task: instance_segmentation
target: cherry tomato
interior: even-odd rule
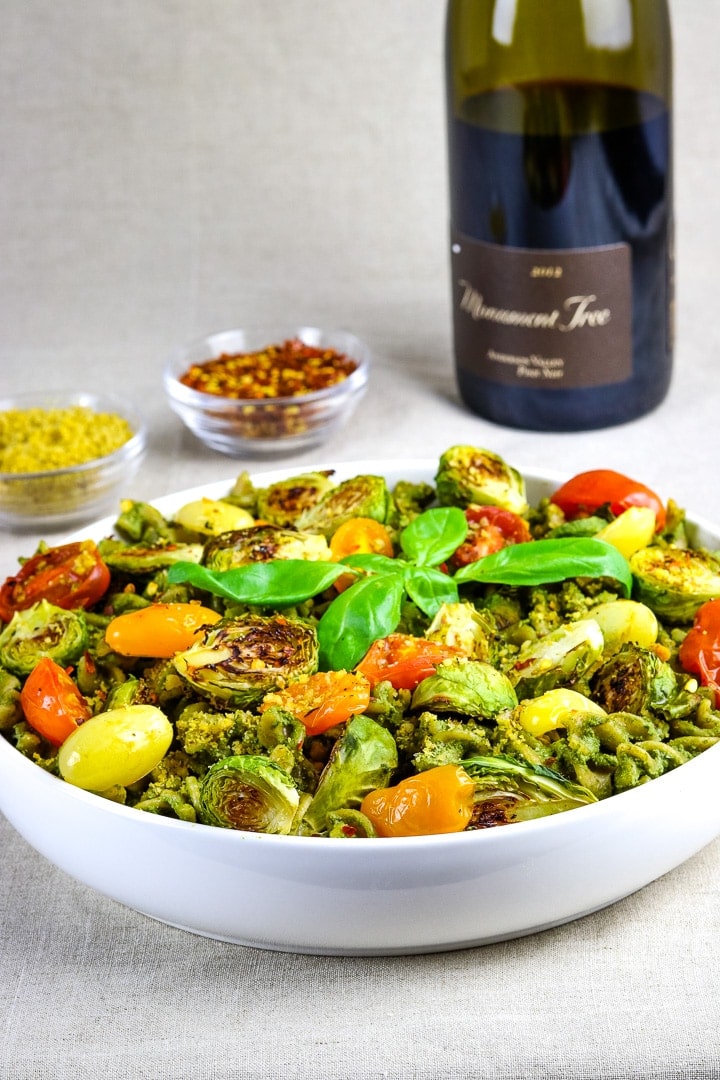
[[[450,561],[453,566],[458,567],[474,562],[487,555],[510,545],[530,541],[532,537],[526,521],[515,513],[497,506],[470,505],[465,512],[469,528],[468,536],[453,555]]]
[[[97,602],[105,593],[110,583],[110,571],[104,563],[94,542],[87,540],[49,548],[45,551],[39,552],[26,561],[16,575],[8,577],[0,589],[0,619],[8,622],[16,611],[27,609],[43,598],[63,609],[86,608]]]
[[[348,519],[338,527],[329,542],[331,556],[334,561],[338,561],[347,556],[362,553],[381,554],[391,558],[394,552],[392,540],[386,527],[375,519],[360,517]],[[349,573],[335,580],[334,586],[337,592],[341,592],[358,579],[354,574]]]
[[[168,658],[190,647],[200,635],[205,627],[218,621],[221,617],[216,611],[193,603],[156,603],[116,616],[106,627],[105,640],[112,650],[122,655],[138,657]]]
[[[376,640],[355,669],[366,676],[373,686],[382,681],[388,681],[397,689],[413,690],[425,678],[433,674],[437,666],[441,661],[461,655],[460,650],[448,645],[400,633],[394,633]]]
[[[692,627],[681,644],[678,655],[680,662],[685,670],[699,676],[702,684],[713,689],[715,693],[716,707],[720,706],[720,598],[704,603],[698,610]]]
[[[619,473],[608,469],[598,469],[577,474],[554,492],[549,500],[561,509],[568,520],[590,516],[600,508],[607,505],[616,517],[631,506],[648,506],[656,513],[656,532],[663,530],[666,520],[665,507],[657,494],[643,484]]]
[[[277,705],[291,713],[305,725],[308,735],[317,735],[367,709],[370,698],[370,683],[363,675],[344,671],[329,671],[316,673],[291,684],[283,690],[267,695],[260,708],[261,713],[273,705]]]
[[[82,694],[66,670],[48,657],[44,657],[38,663],[26,680],[20,695],[20,704],[27,723],[39,734],[54,746],[59,747],[78,726],[92,715],[89,707]]]
[[[63,779],[76,786],[90,791],[101,792],[118,785],[127,786],[144,777],[158,765],[171,745],[174,734],[173,726],[158,707],[145,704],[123,706],[92,717],[79,727],[63,742],[58,755],[58,767]]]
[[[394,787],[372,791],[363,799],[361,810],[371,821],[379,836],[392,837],[460,832],[466,828],[472,818],[475,785],[471,777],[459,765],[443,765],[407,778]]]

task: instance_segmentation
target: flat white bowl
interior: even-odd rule
[[[244,833],[160,817],[112,803],[48,775],[0,737],[0,809],[25,839],[51,862],[90,887],[153,918],[200,935],[261,948],[317,954],[364,955],[419,953],[458,949],[518,937],[570,921],[612,904],[675,868],[720,834],[720,744],[654,781],[601,802],[542,819],[458,835],[383,839],[346,840]],[[335,467],[338,480],[361,473],[384,474],[392,484],[398,479],[432,480],[437,462],[362,461]],[[229,491],[230,480],[157,500],[156,505],[166,514],[202,493],[215,498]],[[529,498],[534,501],[557,486],[558,476],[526,474]],[[720,548],[719,530],[694,517],[695,543]],[[97,538],[112,532],[113,517],[80,534]],[[268,484],[293,470],[257,474],[257,484]]]

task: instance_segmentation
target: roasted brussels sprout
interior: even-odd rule
[[[255,525],[244,529],[229,531],[213,537],[205,543],[201,562],[211,570],[221,571],[254,562],[264,562],[276,559],[303,559],[323,561],[331,557],[325,537],[274,525]]]
[[[394,510],[391,494],[383,477],[371,475],[361,475],[342,482],[330,490],[314,505],[300,515],[296,522],[298,529],[322,533],[328,539],[344,521],[354,517],[365,517],[374,519],[385,524],[390,523]]]
[[[359,715],[352,718],[335,744],[329,760],[322,773],[316,791],[303,817],[303,830],[318,833],[326,832],[330,822],[330,815],[342,810],[359,809],[363,799],[370,791],[387,786],[389,780],[398,765],[397,747],[392,734],[366,715]]]
[[[79,610],[64,610],[43,599],[31,607],[16,613],[0,635],[0,664],[13,674],[22,676],[29,675],[41,657],[48,657],[62,666],[74,664],[86,648],[88,641],[87,623],[84,614]]]
[[[435,673],[421,681],[413,693],[411,705],[413,709],[486,718],[492,717],[502,710],[514,708],[517,704],[516,694],[508,677],[488,663],[467,658],[458,658],[440,662]]]
[[[226,758],[211,766],[200,782],[200,817],[204,824],[246,831],[285,835],[290,833],[300,801],[299,792],[289,776],[278,766],[263,756],[240,755]]]
[[[149,546],[153,545],[159,542],[171,541],[175,539],[171,525],[158,509],[146,502],[126,499],[121,502],[121,511],[115,522],[115,528],[118,533],[131,541]]]
[[[596,796],[586,788],[545,767],[512,760],[501,756],[482,756],[464,760],[462,765],[476,783],[475,808],[469,829],[478,829],[538,818],[596,802]]]
[[[401,529],[405,527],[416,517],[431,505],[435,497],[435,490],[432,485],[422,482],[416,483],[400,480],[391,491],[398,518],[397,527]]]
[[[465,602],[449,602],[441,605],[425,634],[428,639],[459,649],[464,655],[480,660],[487,660],[491,652],[491,643],[495,633],[494,623],[473,605]]]
[[[509,465],[498,455],[487,450],[465,445],[457,445],[447,450],[440,458],[436,478],[437,496],[441,505],[451,505],[466,508],[469,504],[496,505],[523,516],[528,510],[524,481],[520,473]]]
[[[11,673],[0,668],[0,731],[10,731],[16,723],[22,721],[23,717],[19,702],[20,698],[21,683],[19,679]]]
[[[227,617],[210,627],[203,637],[189,649],[176,655],[173,662],[180,675],[202,695],[210,699],[225,702],[237,708],[247,708],[259,702],[267,692],[281,688],[302,675],[315,673],[318,666],[318,644],[316,632],[313,626],[298,619],[290,619],[281,615],[265,616],[250,613],[237,617]]]
[[[536,696],[541,693],[559,686],[567,686],[584,674],[601,656],[605,641],[599,625],[594,619],[587,618],[563,625],[554,631],[523,647],[508,673],[519,699]]]
[[[591,679],[591,691],[594,700],[609,713],[622,712],[637,714],[662,710],[671,703],[679,689],[677,676],[668,663],[662,660],[652,651],[629,643],[604,663]]]
[[[199,543],[159,543],[155,546],[128,545],[116,540],[107,538],[99,541],[98,548],[105,563],[111,570],[129,575],[150,575],[167,568],[178,562],[199,562],[202,556],[203,546]]]
[[[663,621],[675,624],[692,622],[699,607],[708,600],[720,597],[720,560],[708,551],[656,546],[649,546],[635,553],[630,560],[630,567],[634,580],[633,597],[646,605]]]
[[[257,516],[272,524],[282,526],[294,525],[299,517],[310,510],[321,498],[333,488],[332,471],[315,471],[277,482],[257,491]]]

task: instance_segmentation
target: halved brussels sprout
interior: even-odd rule
[[[491,640],[494,635],[494,626],[491,620],[469,602],[448,602],[441,605],[425,634],[426,638],[461,650],[466,656],[481,660],[487,660],[491,651]]]
[[[622,712],[641,714],[646,711],[660,711],[671,703],[679,689],[677,676],[668,663],[661,660],[653,651],[631,644],[623,647],[600,667],[591,680],[592,698],[609,713]]]
[[[295,524],[300,515],[308,511],[328,492],[333,488],[332,471],[315,471],[277,482],[257,491],[257,517],[275,525],[286,526]]]
[[[298,529],[322,533],[328,540],[341,524],[350,518],[359,517],[372,518],[384,524],[388,524],[394,510],[391,494],[383,477],[371,475],[360,475],[342,482],[330,490],[314,505],[300,515],[296,522]]]
[[[0,664],[13,674],[22,676],[30,674],[42,657],[48,657],[62,666],[73,665],[86,649],[88,642],[88,631],[85,616],[80,610],[64,610],[43,599],[29,608],[15,613],[0,635]]]
[[[155,546],[146,546],[138,544],[127,545],[120,541],[108,538],[98,541],[98,548],[105,563],[112,570],[129,575],[149,575],[169,567],[178,562],[199,562],[202,556],[203,546],[199,543],[159,543]]]
[[[692,621],[699,607],[708,600],[720,597],[720,560],[709,552],[697,549],[684,549],[671,547],[649,546],[635,553],[630,559],[630,567],[634,580],[633,596],[653,610],[660,620],[672,623],[688,623]]]
[[[528,511],[524,479],[520,473],[508,464],[498,455],[487,450],[466,445],[458,445],[450,448],[440,457],[438,469],[435,479],[438,499],[441,505],[459,506],[464,509],[471,504],[496,505],[521,515]]]
[[[146,502],[124,499],[120,505],[120,513],[115,522],[115,528],[118,533],[132,541],[150,546],[162,541],[172,541],[174,538],[172,526],[157,508]]]
[[[322,773],[316,791],[303,817],[303,827],[318,834],[326,831],[330,825],[331,815],[343,810],[357,810],[368,792],[386,786],[398,764],[396,743],[390,732],[368,716],[359,715],[352,718],[335,744],[329,760]]]
[[[253,832],[288,835],[291,831],[300,800],[299,793],[292,780],[279,766],[262,756],[240,755],[226,758],[211,766],[200,782],[200,816],[203,824]]]
[[[461,765],[476,783],[475,806],[470,828],[475,829],[490,827],[546,816],[596,802],[597,798],[590,790],[545,767],[498,756],[482,756],[464,760]]]
[[[173,662],[180,675],[203,696],[242,708],[250,707],[260,701],[267,692],[281,688],[302,675],[315,673],[318,666],[318,639],[313,626],[298,619],[290,619],[280,615],[264,616],[249,613],[238,617],[227,617],[210,627],[201,639],[187,650],[175,656]]]
[[[323,536],[274,525],[255,525],[250,527],[226,532],[211,538],[205,544],[201,562],[211,570],[221,571],[254,562],[264,562],[276,559],[303,559],[319,561],[329,560],[330,554],[327,542]]]
[[[508,677],[488,663],[461,657],[444,661],[438,665],[435,673],[421,681],[414,691],[411,704],[413,709],[460,714],[472,717],[490,718],[502,710],[514,708],[517,704],[517,695]]]
[[[594,619],[586,618],[562,626],[523,648],[508,673],[519,699],[536,696],[544,691],[569,684],[585,673],[601,656],[604,645],[604,638],[599,625]]]

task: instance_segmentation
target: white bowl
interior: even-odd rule
[[[315,327],[276,328],[232,329],[215,333],[174,350],[167,359],[164,371],[164,385],[170,406],[194,435],[212,449],[234,456],[262,456],[300,451],[321,443],[343,427],[366,391],[371,359],[369,347],[355,336],[344,331],[323,330]],[[353,360],[357,366],[349,376],[329,387],[297,396],[262,399],[247,399],[228,397],[196,390],[184,384],[181,379],[191,366],[228,354],[250,353],[290,339],[297,339],[317,349],[331,349]]]
[[[720,744],[654,781],[601,802],[542,819],[458,835],[383,839],[347,840],[245,833],[163,818],[112,803],[48,775],[0,737],[0,809],[30,844],[56,865],[94,889],[158,920],[203,935],[245,945],[296,952],[360,955],[416,953],[458,949],[521,936],[578,918],[615,902],[678,866],[720,834]],[[437,462],[393,463],[370,460],[336,468],[338,480],[359,473],[384,473],[390,481],[431,479]],[[165,513],[202,493],[217,498],[232,486],[230,480],[156,501]],[[555,478],[528,476],[528,494],[533,501],[556,486]],[[718,531],[696,519],[697,542],[720,547]],[[111,530],[112,518],[83,534],[99,537]],[[291,473],[285,470],[257,477],[263,485]]]

